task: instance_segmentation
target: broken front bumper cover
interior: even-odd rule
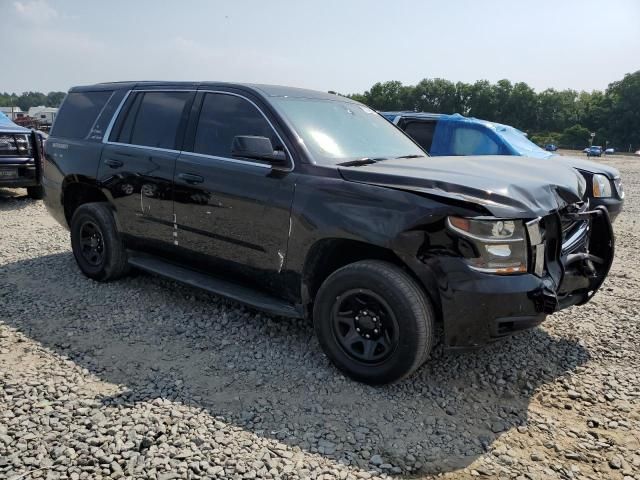
[[[579,305],[587,302],[601,286],[610,269],[614,253],[614,237],[608,213],[604,207],[574,214],[577,221],[585,223],[586,227],[575,230],[579,235],[563,240],[560,215],[554,214],[543,218],[544,233],[538,238],[530,238],[533,260],[530,273],[518,275],[495,275],[472,271],[460,257],[441,257],[423,264],[423,274],[437,279],[444,330],[444,343],[447,348],[471,348],[483,345],[518,331],[534,327],[544,321],[547,315],[572,305]],[[542,260],[534,258],[536,253],[543,256]],[[545,248],[538,248],[541,243]]]
[[[545,267],[542,273],[536,271],[535,274],[542,277],[544,285],[541,289],[531,294],[541,313],[550,314],[573,305],[583,305],[598,291],[609,272],[614,256],[614,234],[608,211],[605,207],[601,206],[591,210],[572,214],[579,224],[573,233],[561,242],[545,239],[544,244],[549,251],[545,259]],[[559,222],[557,215],[555,220]],[[536,258],[536,269],[538,263]]]

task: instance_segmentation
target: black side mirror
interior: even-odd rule
[[[273,146],[269,138],[260,136],[235,136],[233,140],[232,149],[232,157],[249,158],[268,161],[274,164],[284,164],[287,160],[286,155],[284,151],[274,150]]]

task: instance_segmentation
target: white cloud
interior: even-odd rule
[[[42,24],[47,23],[59,17],[58,11],[48,4],[47,0],[33,0],[29,1],[15,1],[13,5],[18,16],[29,23],[38,24]]]

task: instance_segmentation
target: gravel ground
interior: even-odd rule
[[[410,379],[396,385],[374,389],[343,377],[323,356],[307,322],[275,318],[177,284],[142,274],[109,284],[99,284],[81,276],[70,253],[68,233],[49,217],[42,203],[26,199],[22,190],[0,190],[0,478],[94,479],[107,478],[326,478],[431,477],[464,479],[478,476],[525,479],[567,478],[640,479],[640,301],[640,158],[611,157],[605,160],[620,168],[627,190],[626,209],[616,223],[617,255],[610,277],[590,304],[554,315],[543,326],[479,351],[461,354],[434,353],[434,358]]]

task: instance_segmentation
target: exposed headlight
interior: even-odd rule
[[[475,270],[487,273],[506,274],[522,273],[527,272],[527,245],[523,222],[518,220],[480,220],[457,217],[447,217],[447,224],[448,228],[472,243],[475,247],[474,256],[466,259],[470,267]]]
[[[612,192],[611,183],[608,177],[602,174],[594,174],[592,180],[592,184],[593,196],[597,198],[603,198],[612,196]]]
[[[615,177],[614,180],[614,184],[618,195],[620,199],[624,199],[625,195],[625,194],[622,182],[620,177]]]

